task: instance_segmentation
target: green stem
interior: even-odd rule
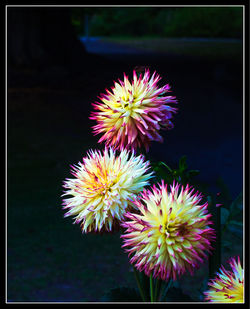
[[[139,291],[143,301],[146,302],[146,297],[143,289],[141,285],[139,277],[136,269],[133,267],[134,273],[136,280]]]
[[[154,292],[154,297],[156,301],[158,300],[159,290],[160,292],[161,286],[161,279],[156,279],[156,282]]]
[[[150,297],[151,303],[154,302],[154,298],[153,287],[153,276],[151,272],[150,277]]]

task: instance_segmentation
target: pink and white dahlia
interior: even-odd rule
[[[207,210],[208,203],[200,204],[202,197],[197,191],[194,195],[194,190],[187,185],[185,188],[174,182],[170,187],[168,192],[168,187],[163,180],[158,189],[154,184],[152,190],[145,190],[140,194],[141,198],[134,201],[135,206],[139,208],[139,213],[128,212],[124,215],[128,219],[121,224],[126,230],[122,236],[124,243],[123,247],[129,247],[125,250],[132,256],[130,262],[140,271],[144,271],[146,275],[152,274],[154,278],[158,278],[163,280],[167,280],[171,278],[175,280],[177,276],[183,274],[187,269],[192,274],[194,269],[207,257],[206,252],[210,253],[211,247],[211,242],[215,236],[214,230],[208,225],[213,223],[209,221],[210,215]]]
[[[231,266],[232,271],[226,270],[222,265],[219,271],[221,271],[216,273],[217,277],[209,282],[210,289],[203,293],[206,295],[205,300],[210,302],[227,303],[244,303],[244,270],[243,270],[240,262],[240,258],[238,256],[237,262],[235,258],[231,258],[229,261],[229,265]]]
[[[162,143],[163,139],[159,132],[160,129],[169,129],[173,127],[172,121],[171,121],[173,113],[176,113],[177,109],[168,105],[172,103],[177,103],[175,97],[166,95],[171,90],[168,84],[162,87],[156,86],[161,77],[155,71],[151,77],[150,72],[146,68],[144,75],[140,74],[139,77],[134,69],[133,74],[133,79],[131,83],[128,78],[124,73],[124,81],[115,82],[112,91],[106,90],[106,94],[102,94],[99,98],[101,102],[96,102],[93,105],[97,112],[92,112],[90,119],[97,120],[97,125],[93,126],[93,130],[94,134],[103,134],[98,142],[105,141],[106,146],[111,146],[120,150],[125,148],[134,149],[144,147],[148,150],[151,141],[158,141]]]
[[[64,183],[65,193],[62,195],[69,195],[73,196],[63,200],[64,209],[68,210],[64,217],[75,216],[75,223],[81,223],[83,232],[98,231],[104,230],[111,231],[113,226],[118,224],[124,217],[125,212],[135,206],[131,201],[149,182],[147,181],[151,178],[152,173],[146,173],[149,168],[149,161],[145,161],[142,155],[138,156],[123,149],[118,156],[112,148],[102,151],[89,151],[87,157],[83,158],[83,162],[79,162],[78,165],[73,165],[71,173],[76,177],[72,179],[67,179]]]

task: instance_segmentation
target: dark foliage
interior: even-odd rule
[[[89,34],[93,36],[126,36],[177,37],[213,37],[242,38],[243,12],[243,7],[206,7],[139,7],[129,8],[119,7],[97,8],[74,8],[72,11],[72,21],[77,30],[78,34],[83,35],[86,21],[86,16],[88,16]]]

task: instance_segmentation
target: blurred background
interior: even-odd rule
[[[153,143],[147,156],[153,161],[163,161],[174,169],[182,155],[186,155],[188,166],[201,172],[196,178],[197,187],[207,194],[221,192],[221,201],[227,208],[241,194],[243,183],[243,7],[204,7],[7,7],[7,216],[7,298],[8,302],[66,301],[101,301],[104,294],[111,288],[119,286],[135,286],[135,281],[129,265],[127,256],[121,248],[121,241],[118,234],[81,234],[80,226],[72,225],[72,218],[63,219],[64,212],[61,205],[62,183],[65,178],[71,177],[69,164],[79,163],[89,148],[104,148],[92,134],[91,126],[96,124],[88,118],[92,109],[91,105],[104,90],[113,86],[113,81],[123,77],[123,71],[131,77],[133,69],[137,66],[149,67],[152,73],[155,69],[162,77],[160,84],[170,83],[173,95],[177,97],[179,110],[174,119],[174,130],[163,132],[164,144]],[[181,288],[196,300],[201,300],[197,290],[201,285],[207,266],[203,266],[193,277],[186,275],[180,280]],[[227,232],[227,245],[223,248],[222,263],[235,254],[242,256],[242,237]]]

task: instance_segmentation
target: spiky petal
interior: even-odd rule
[[[191,274],[207,256],[211,249],[211,241],[214,240],[214,230],[208,225],[213,223],[209,220],[211,216],[207,210],[208,203],[200,204],[202,197],[197,191],[194,195],[194,190],[187,185],[185,188],[179,184],[174,182],[169,191],[163,180],[162,183],[152,187],[151,190],[145,190],[140,194],[141,198],[133,201],[140,211],[139,214],[129,212],[124,215],[128,219],[121,224],[126,230],[122,236],[124,243],[123,247],[129,247],[125,250],[132,256],[130,262],[140,271],[144,271],[148,276],[152,273],[155,278],[159,278],[163,280],[176,279],[178,275],[182,275],[187,269]]]
[[[160,128],[169,129],[173,127],[172,120],[172,114],[176,113],[177,109],[168,105],[177,102],[174,96],[166,96],[170,89],[168,84],[160,88],[156,85],[161,78],[155,71],[151,77],[147,68],[143,76],[140,72],[139,78],[135,70],[133,72],[133,79],[131,83],[124,72],[124,81],[115,82],[112,91],[106,90],[106,94],[102,94],[100,98],[101,102],[95,102],[94,107],[98,112],[92,112],[90,119],[97,120],[97,125],[93,126],[93,130],[94,134],[103,134],[99,142],[105,141],[105,145],[120,149],[128,148],[133,149],[144,147],[148,150],[151,141],[158,141],[162,143],[163,139],[159,132]]]
[[[126,150],[121,151],[116,157],[116,153],[112,148],[108,149],[106,148],[103,152],[95,150],[89,150],[87,157],[83,158],[83,162],[79,162],[78,165],[72,166],[72,174],[76,177],[73,179],[66,179],[63,187],[67,189],[63,195],[71,195],[72,197],[63,200],[64,209],[69,209],[65,216],[75,216],[75,223],[81,223],[83,232],[98,231],[104,230],[111,231],[113,226],[119,221],[123,219],[126,211],[134,206],[130,200],[135,197],[138,192],[142,191],[144,186],[148,184],[148,180],[152,177],[152,173],[146,173],[149,168],[149,161],[145,161],[142,155],[138,156]]]
[[[210,287],[209,291],[204,292],[205,296],[205,300],[210,302],[227,303],[244,303],[244,269],[243,271],[240,261],[239,256],[236,262],[236,258],[230,258],[228,262],[231,267],[232,271],[227,270],[222,266],[216,274],[217,275],[215,279],[211,280],[208,284]]]

